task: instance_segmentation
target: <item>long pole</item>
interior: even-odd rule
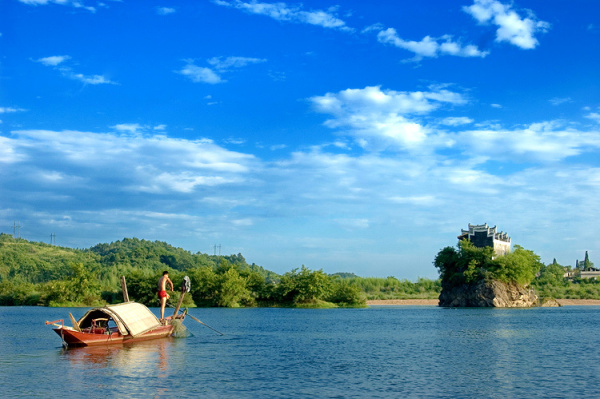
[[[192,318],[192,319],[205,326],[216,332],[222,336],[225,334],[221,332],[203,322],[190,314],[189,313],[186,308],[185,312],[183,313],[190,317]],[[173,307],[171,304],[167,303],[167,304],[169,307]]]
[[[205,326],[216,332],[222,336],[224,335],[224,334],[210,326],[206,324],[200,320],[196,318],[190,314],[188,313],[187,315],[192,318],[192,319]]]

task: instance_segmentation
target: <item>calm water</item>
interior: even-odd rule
[[[113,397],[310,398],[569,398],[600,397],[600,363],[598,335],[600,328],[600,307],[576,307],[525,309],[441,309],[434,307],[373,307],[366,309],[302,310],[296,309],[192,309],[191,314],[226,334],[222,337],[188,317],[186,324],[193,336],[125,346],[61,350],[59,337],[43,321],[68,317],[69,310],[78,319],[87,309],[0,307],[0,397]]]

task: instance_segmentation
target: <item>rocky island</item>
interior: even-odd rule
[[[507,234],[502,232],[498,233],[496,227],[490,227],[486,224],[474,225],[469,224],[469,229],[460,231],[458,247],[445,247],[437,255],[433,264],[439,269],[442,282],[442,288],[439,298],[439,307],[491,307],[524,308],[540,305],[534,290],[527,288],[542,265],[539,256],[519,246],[511,252],[511,241]]]
[[[485,281],[481,280],[474,284],[466,284],[456,287],[443,288],[439,298],[439,306],[444,307],[494,307],[517,308],[526,308],[538,305],[538,298],[533,290],[527,289],[514,283],[506,283],[496,280]]]

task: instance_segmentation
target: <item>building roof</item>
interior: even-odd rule
[[[497,233],[497,226],[490,227],[485,223],[481,225],[473,225],[469,223],[468,230],[461,229],[461,235],[458,236],[458,239],[468,238],[468,237],[482,232],[486,233],[488,237],[493,237],[493,239],[510,243],[511,240],[507,233],[501,232]]]

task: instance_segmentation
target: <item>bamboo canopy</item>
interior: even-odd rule
[[[91,325],[92,319],[108,316],[113,319],[122,335],[129,335],[135,337],[160,326],[158,318],[144,305],[134,302],[128,302],[115,305],[108,305],[102,308],[95,308],[90,310],[80,319],[78,323],[82,328]]]

